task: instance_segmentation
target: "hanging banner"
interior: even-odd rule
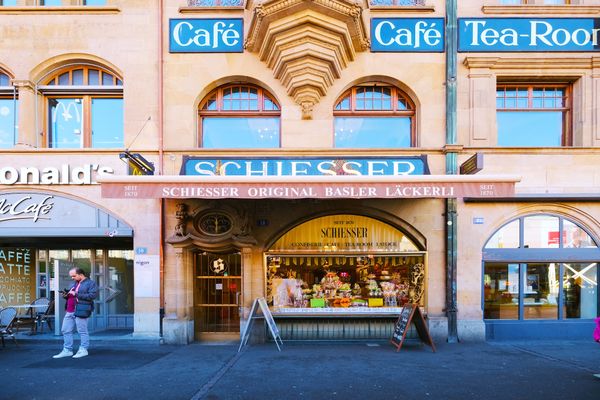
[[[600,18],[461,18],[459,21],[458,52],[592,52],[599,51]]]

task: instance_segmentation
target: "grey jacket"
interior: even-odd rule
[[[97,285],[94,281],[89,278],[82,280],[76,295],[77,302],[83,303],[92,304],[94,299],[98,296],[98,289]],[[73,283],[69,289],[73,289],[77,286],[77,282],[73,282]]]

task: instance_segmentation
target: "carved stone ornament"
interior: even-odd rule
[[[175,206],[177,206],[177,212],[176,210],[175,215],[177,222],[175,229],[175,236],[182,236],[180,237],[186,236],[187,232],[187,222],[189,218],[188,210],[188,206],[184,203],[179,203]]]
[[[312,119],[312,109],[350,62],[354,60],[357,52],[365,51],[370,46],[362,19],[362,7],[352,2],[344,0],[269,0],[254,8],[254,13],[245,47],[250,51],[257,52],[261,61],[264,61],[286,88],[288,93],[302,109],[303,119]]]

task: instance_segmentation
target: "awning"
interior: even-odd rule
[[[514,197],[515,185],[522,178],[514,175],[416,175],[382,176],[255,176],[126,176],[103,175],[96,180],[101,184],[102,198],[162,198],[185,199],[191,198],[206,199],[301,199],[305,198],[326,199],[356,199],[441,198],[484,197]]]

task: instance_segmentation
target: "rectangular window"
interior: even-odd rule
[[[84,147],[83,123],[84,123],[83,112],[83,98],[49,98],[48,145],[52,148],[80,148]]]
[[[84,5],[93,6],[102,5],[106,5],[106,0],[83,0],[82,3]]]
[[[406,148],[411,147],[411,117],[393,117],[389,116],[381,117],[374,117],[366,116],[364,117],[335,117],[335,140],[334,147],[339,148]]]
[[[563,317],[569,319],[573,318],[592,319],[596,317],[598,304],[597,300],[598,296],[597,291],[598,287],[597,282],[597,263],[588,263],[574,264],[564,264],[563,291],[565,310]]]
[[[523,313],[523,319],[558,319],[559,278],[559,264],[553,263],[542,264],[528,264],[524,266],[524,295],[523,300],[524,304]]]
[[[570,88],[564,85],[500,85],[497,89],[497,95],[496,99],[497,107],[498,146],[517,147],[552,147],[567,146],[571,144],[570,135],[570,103],[569,98]]]
[[[41,6],[61,6],[62,4],[62,0],[40,0],[39,2]]]
[[[519,264],[491,263],[486,263],[484,273],[484,319],[519,319]]]
[[[91,105],[91,126],[92,132],[91,143],[91,147],[96,148],[121,148],[124,146],[123,117],[123,99],[105,98],[93,98]]]
[[[205,117],[202,121],[202,147],[207,148],[277,148],[280,146],[279,117],[252,118],[254,117],[235,117],[225,118],[217,117]]]
[[[17,140],[18,128],[17,124],[18,122],[18,101],[8,96],[4,98],[0,97],[0,148],[13,148]]]
[[[16,6],[17,4],[17,0],[0,0],[0,6]]]

